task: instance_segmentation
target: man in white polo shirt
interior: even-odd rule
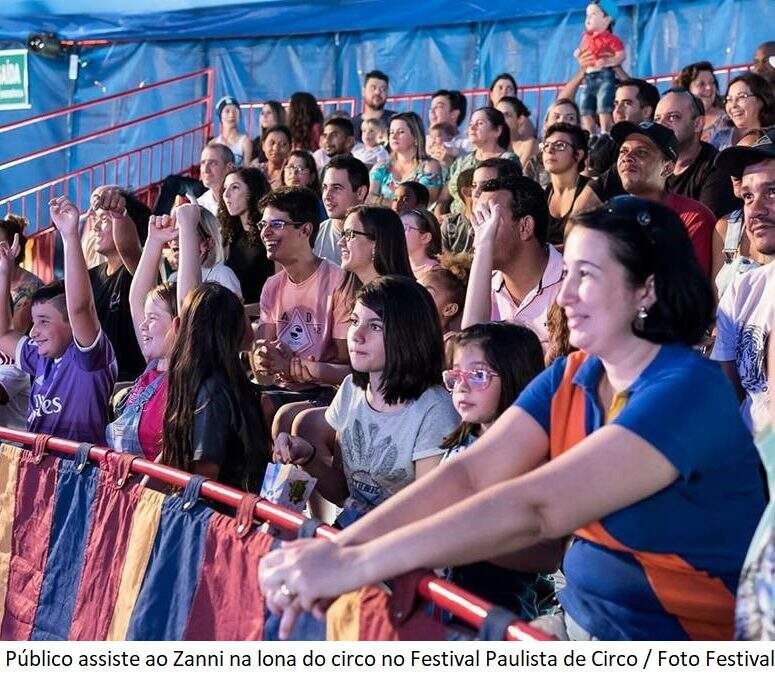
[[[468,286],[462,323],[462,328],[492,320],[503,320],[531,328],[537,334],[545,350],[550,339],[546,324],[548,310],[558,294],[563,276],[563,262],[561,254],[546,241],[549,215],[546,195],[536,181],[520,176],[511,176],[485,182],[474,213],[475,251]]]

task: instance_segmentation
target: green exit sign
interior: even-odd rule
[[[0,50],[0,110],[21,109],[30,108],[29,96],[28,67],[27,50],[21,49],[17,50]]]

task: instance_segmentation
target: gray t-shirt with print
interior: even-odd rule
[[[354,385],[351,374],[344,381],[325,414],[326,420],[336,432],[341,449],[343,466],[350,494],[338,521],[343,526],[351,523],[411,483],[415,476],[413,462],[444,453],[440,446],[442,439],[457,427],[460,421],[449,394],[440,386],[429,388],[420,397],[394,412],[377,412],[367,403],[365,391]]]

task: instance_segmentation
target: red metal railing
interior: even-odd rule
[[[213,68],[205,68],[189,73],[146,85],[141,85],[128,90],[82,103],[76,104],[0,126],[0,134],[5,133],[33,124],[51,120],[113,101],[153,90],[184,81],[204,76],[208,77],[208,94],[211,94]],[[206,115],[208,121],[212,112],[212,108],[208,107]]]
[[[417,590],[423,597],[476,628],[480,628],[492,605],[446,581],[430,574],[421,580]],[[262,499],[256,504],[254,517],[295,533],[306,519],[300,514]],[[175,487],[183,488],[191,477],[189,473],[163,465],[153,463],[139,457],[132,460],[131,469],[135,474],[144,475]],[[202,486],[201,493],[203,497],[236,509],[242,501],[244,492],[207,479]],[[525,623],[515,622],[506,629],[505,639],[519,641],[552,640],[549,636]],[[0,427],[0,440],[34,446],[37,438],[37,434]],[[79,446],[77,442],[50,437],[46,444],[47,450],[71,456],[75,455]],[[95,446],[89,453],[89,460],[99,462],[111,449]],[[335,529],[322,524],[316,531],[316,536],[332,539],[337,533]]]
[[[265,102],[259,101],[254,101],[240,104],[240,108],[244,113],[245,133],[252,138],[260,134],[260,112]],[[323,113],[324,117],[336,110],[343,109],[347,111],[351,116],[355,116],[356,112],[356,97],[340,97],[332,98],[318,99],[318,104]],[[288,101],[282,101],[283,107],[287,108],[289,103]]]
[[[531,84],[518,87],[518,95],[532,112],[534,124],[540,127],[549,104],[555,99],[566,83],[549,83],[545,84]],[[388,108],[416,112],[427,121],[432,92],[421,93],[403,94],[388,96],[386,105]],[[469,113],[479,107],[486,105],[489,97],[489,90],[485,88],[465,89],[460,91],[467,99]],[[736,64],[715,69],[715,73],[720,80],[719,84],[722,91],[726,88],[734,73],[746,71],[750,68],[750,64]],[[642,78],[658,86],[672,83],[677,73],[661,74]]]
[[[90,132],[84,135],[15,157],[0,164],[0,172],[119,132],[124,129],[197,107],[203,110],[200,120],[191,128],[174,135],[112,157],[10,195],[0,199],[0,207],[5,206],[6,213],[15,212],[30,220],[32,234],[42,234],[48,230],[48,200],[56,194],[67,194],[82,211],[86,208],[92,189],[100,184],[115,183],[133,190],[144,190],[169,174],[187,173],[198,163],[201,150],[209,134],[214,81],[212,68],[206,68],[179,76],[14,122],[0,127],[0,135],[34,124],[52,120],[90,108],[197,78],[206,77],[206,93],[161,110]]]

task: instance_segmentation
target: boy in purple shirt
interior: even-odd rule
[[[77,441],[104,444],[109,400],[117,374],[116,359],[110,342],[100,328],[78,230],[79,216],[77,208],[63,196],[50,201],[51,219],[63,238],[65,282],[52,283],[38,290],[31,298],[33,324],[29,338],[12,329],[8,297],[13,264],[19,245],[17,236],[11,246],[0,244],[0,350],[16,354],[16,366],[33,377],[26,428],[30,431]]]

